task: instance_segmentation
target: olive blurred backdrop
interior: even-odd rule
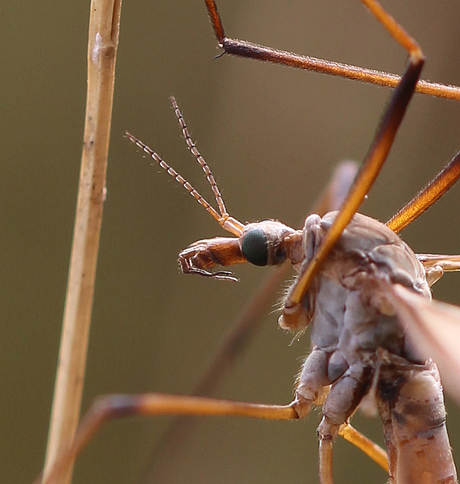
[[[238,284],[180,275],[176,261],[178,251],[197,239],[224,234],[213,219],[160,169],[151,165],[122,135],[128,130],[152,146],[211,200],[205,180],[182,140],[168,97],[175,94],[198,146],[214,170],[231,214],[245,222],[273,217],[298,227],[338,161],[345,159],[363,159],[390,91],[337,78],[228,57],[212,60],[218,51],[202,1],[124,1],[123,5],[107,186],[84,398],[84,410],[97,395],[115,392],[190,392],[211,359],[219,341],[269,269],[237,266]],[[0,20],[0,104],[2,108],[0,183],[1,218],[0,431],[0,483],[24,483],[32,481],[42,466],[53,387],[73,226],[85,107],[87,30],[89,2],[31,2],[19,0],[2,4]],[[219,0],[221,13],[228,35],[302,53],[401,73],[406,55],[357,1],[265,1]],[[189,445],[165,466],[171,473],[160,482],[237,483],[317,482],[317,443],[315,430],[320,418],[317,411],[304,422],[278,423],[237,419],[203,418]],[[401,206],[460,149],[460,103],[417,95],[385,168],[362,210],[384,221]],[[219,392],[223,398],[286,404],[291,399],[294,376],[308,347],[308,338],[290,345],[292,336],[277,329],[276,314],[266,312],[263,330]],[[170,420],[166,418],[138,419],[109,424],[83,454],[76,468],[74,483],[140,483],[148,467],[149,455]],[[423,77],[460,85],[458,1],[386,0],[385,5],[421,44],[428,58]],[[402,235],[419,252],[459,253],[460,207],[458,186]],[[349,445],[337,442],[334,469],[337,482],[385,482],[386,475]],[[460,275],[448,275],[435,286],[435,297],[460,304]],[[454,451],[460,449],[460,424],[457,406],[449,404],[449,425]],[[355,424],[381,443],[381,422],[356,416]]]

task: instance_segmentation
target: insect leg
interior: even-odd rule
[[[387,455],[385,451],[379,446],[363,435],[348,423],[344,423],[339,430],[339,435],[349,442],[356,446],[358,448],[381,467],[388,473],[389,468]]]
[[[38,478],[34,484],[57,484],[61,476],[98,431],[104,423],[112,420],[136,415],[151,416],[177,414],[175,415],[230,416],[243,416],[255,418],[277,420],[290,420],[299,418],[292,404],[283,406],[279,405],[269,405],[196,397],[160,394],[149,394],[127,395],[118,394],[98,398],[83,419],[72,442],[59,455],[47,474]]]
[[[342,426],[354,412],[369,388],[369,383],[372,379],[373,369],[369,366],[362,366],[360,362],[350,366],[346,372],[337,382],[332,385],[330,392],[323,405],[323,418],[318,428],[318,434],[320,443],[319,454],[320,480],[321,484],[332,484],[332,446]]]
[[[301,55],[286,51],[271,48],[241,40],[227,37],[217,7],[215,0],[205,0],[205,2],[214,32],[220,46],[223,50],[223,54],[229,54],[283,65],[347,78],[373,84],[395,88],[402,79],[397,75],[337,62],[320,59],[311,56]],[[448,85],[421,80],[416,84],[416,92],[451,99],[460,100],[460,87]]]
[[[450,189],[458,180],[460,176],[460,150],[454,157],[435,177],[428,185],[418,192],[416,196],[395,214],[391,219],[386,222],[386,225],[395,232],[398,233],[430,207]]]

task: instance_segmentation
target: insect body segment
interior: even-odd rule
[[[402,284],[429,298],[429,289],[424,277],[424,270],[414,254],[394,233],[378,222],[357,213],[344,232],[303,300],[303,319],[288,329],[302,330],[307,324],[312,323],[311,339],[315,348],[304,364],[296,394],[299,406],[309,408],[321,395],[323,386],[333,385],[323,407],[326,421],[330,420],[338,426],[349,417],[368,390],[378,366],[377,348],[382,348],[390,353],[404,358],[414,363],[420,363],[395,316],[392,306],[386,298],[385,284]],[[331,212],[321,219],[316,216],[308,216],[306,226],[316,232],[316,237],[311,237],[306,230],[305,238],[315,244],[321,243],[321,239],[336,214]],[[301,268],[309,262],[306,257]],[[281,317],[280,326],[286,327]],[[335,416],[328,418],[328,412]]]
[[[436,365],[430,360],[423,364],[410,364],[406,359],[388,354],[383,355],[379,371],[379,379],[376,392],[376,399],[380,415],[383,423],[385,440],[390,464],[389,474],[391,483],[456,483],[456,471],[446,427],[446,413],[440,376]]]

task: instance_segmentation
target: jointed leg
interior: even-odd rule
[[[332,467],[332,451],[333,441],[330,436],[323,436],[319,433],[319,468],[320,484],[333,484]]]
[[[357,447],[388,473],[389,469],[388,460],[386,452],[379,446],[366,437],[349,424],[345,423],[339,428],[338,435],[340,436]]]
[[[407,226],[418,217],[438,200],[456,183],[460,176],[460,152],[458,152],[450,162],[436,175],[434,179],[430,181],[428,185],[418,192],[416,196],[395,214],[386,224],[390,228],[395,232],[399,232]]]
[[[286,405],[268,405],[198,397],[158,394],[112,395],[98,398],[84,417],[73,440],[66,449],[63,449],[47,475],[39,477],[34,484],[57,484],[61,476],[99,430],[103,424],[112,420],[133,416],[184,415],[217,416],[241,416],[264,419],[277,420],[293,420],[299,418],[296,408],[296,402]],[[347,424],[337,427],[337,433],[356,445],[379,464],[385,459],[383,451],[373,444]],[[325,465],[327,457],[323,458],[321,465]],[[328,449],[328,444],[323,444],[324,449]],[[330,450],[325,450],[326,455]]]
[[[258,44],[227,37],[219,14],[215,0],[205,0],[209,15],[219,46],[223,49],[223,53],[275,63],[297,68],[338,76],[373,84],[396,88],[401,81],[401,77],[397,75],[351,65],[320,59],[310,56],[306,56],[267,47]],[[449,99],[460,100],[460,87],[420,80],[415,87],[416,92]]]
[[[290,420],[299,418],[292,404],[283,406],[258,404],[196,397],[159,394],[141,394],[139,395],[111,395],[99,398],[88,411],[78,429],[74,439],[70,444],[68,448],[63,450],[47,475],[36,480],[34,484],[58,484],[60,478],[67,468],[85,447],[104,423],[115,419],[138,415],[150,416],[175,414],[176,415],[227,416],[243,416],[255,418],[277,420]]]

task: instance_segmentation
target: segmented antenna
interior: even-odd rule
[[[185,121],[174,97],[170,99],[187,145],[196,160],[202,168],[213,193],[219,209],[220,215],[192,185],[173,168],[168,164],[152,149],[130,133],[126,132],[126,137],[153,159],[175,180],[187,190],[190,195],[194,197],[197,202],[205,208],[208,213],[226,230],[237,236],[241,235],[244,225],[234,218],[229,216],[224,203],[223,198],[210,168],[196,147],[188,131]]]

